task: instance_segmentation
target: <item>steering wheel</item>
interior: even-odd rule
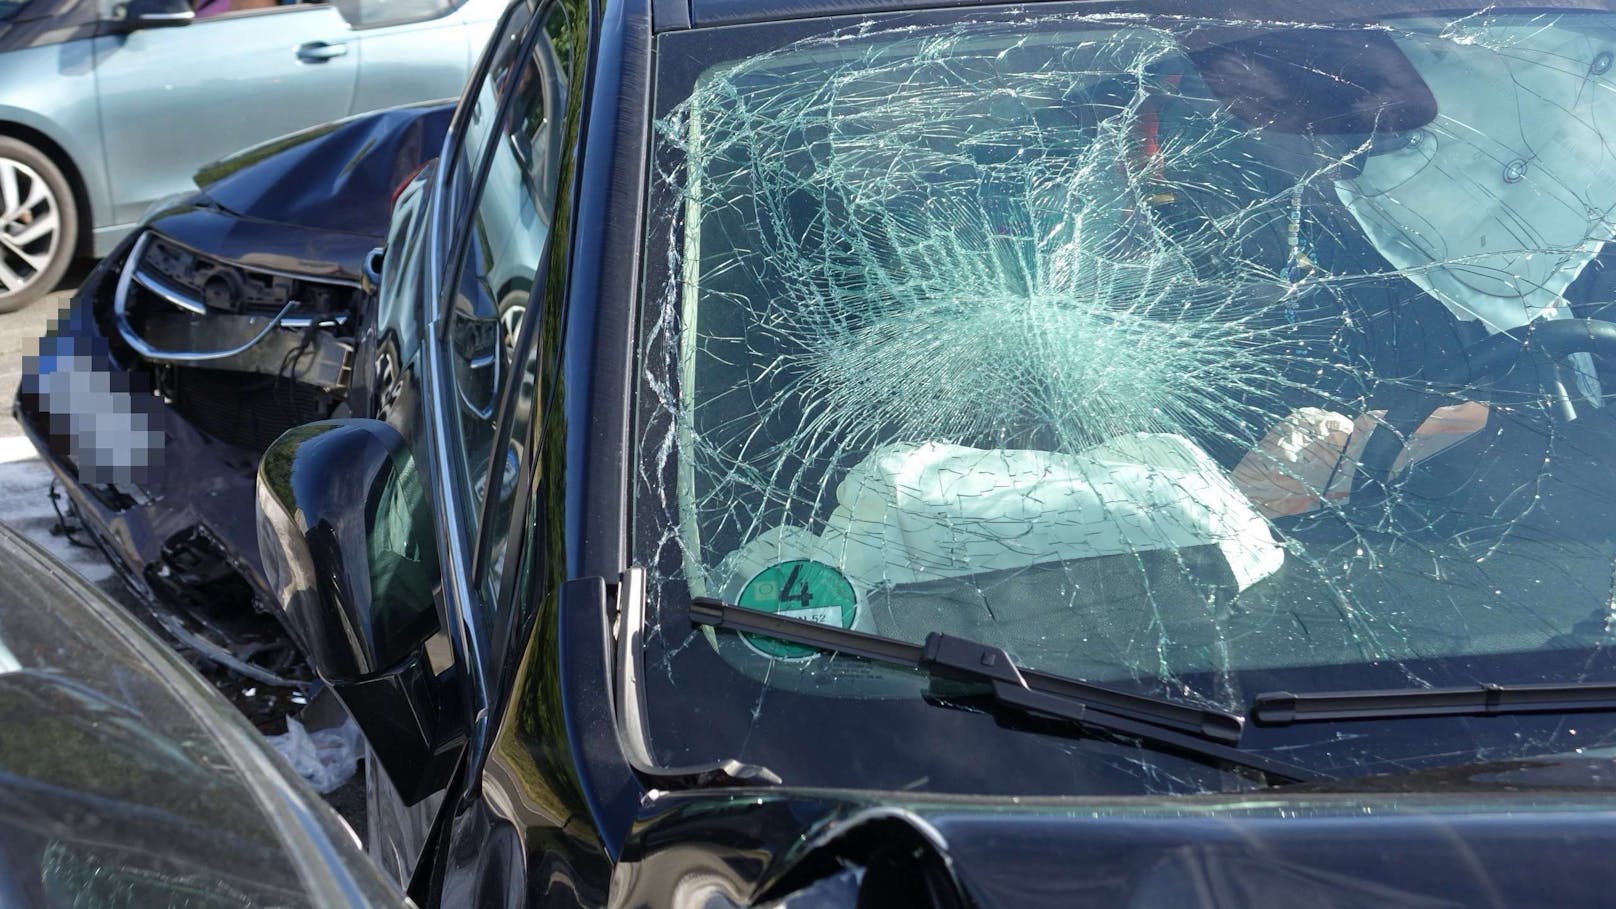
[[[1507,375],[1524,354],[1539,359],[1539,382],[1548,381],[1559,410],[1570,420],[1575,414],[1557,362],[1575,353],[1587,353],[1598,359],[1616,360],[1616,323],[1591,319],[1564,319],[1538,322],[1507,332],[1492,335],[1466,348],[1463,357],[1442,373],[1427,380],[1423,394],[1416,394],[1391,406],[1369,437],[1360,460],[1360,482],[1367,487],[1389,488],[1394,462],[1407,441],[1434,411],[1452,400],[1441,396],[1445,391],[1482,384],[1492,384]]]

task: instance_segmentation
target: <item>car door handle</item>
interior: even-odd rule
[[[316,41],[303,44],[297,49],[297,56],[299,60],[308,63],[319,63],[348,54],[348,48],[345,43]]]

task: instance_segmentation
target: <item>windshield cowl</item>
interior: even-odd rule
[[[1616,766],[1608,756],[1563,755],[1526,760],[1479,762],[1446,766],[1399,774],[1382,774],[1297,784],[1284,790],[1286,798],[1305,798],[1309,793],[1435,795],[1492,793],[1497,794],[1616,793]]]

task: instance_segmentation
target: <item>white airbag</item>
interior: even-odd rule
[[[1429,34],[1404,34],[1395,40],[1430,87],[1439,107],[1436,121],[1416,132],[1407,148],[1369,157],[1360,177],[1335,183],[1338,195],[1383,257],[1462,320],[1479,320],[1493,333],[1520,327],[1540,318],[1562,318],[1571,315],[1561,294],[1616,233],[1616,160],[1608,137],[1616,134],[1616,95],[1609,65],[1616,46],[1601,34],[1567,27],[1563,18],[1559,24],[1487,25],[1472,40],[1460,41],[1433,26]]]
[[[885,445],[852,469],[837,488],[837,504],[820,535],[795,527],[777,527],[760,535],[721,562],[714,585],[726,599],[736,600],[749,580],[771,566],[804,558],[836,568],[859,590],[1106,555],[1217,545],[1242,589],[1272,574],[1283,562],[1283,550],[1260,515],[1215,462],[1181,435],[1140,433],[1122,436],[1074,455],[1032,450],[986,450],[936,442]]]

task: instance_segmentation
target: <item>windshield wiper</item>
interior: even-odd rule
[[[1164,699],[1133,694],[1045,672],[1020,669],[1004,649],[938,632],[929,633],[923,645],[746,608],[714,598],[698,597],[691,602],[692,622],[731,631],[761,635],[836,653],[921,670],[932,678],[986,685],[996,708],[1027,718],[1060,721],[1139,740],[1210,765],[1254,771],[1273,784],[1321,779],[1320,775],[1288,763],[1237,749],[1245,719],[1237,714],[1188,706]]]
[[[1543,713],[1616,712],[1616,684],[1602,683],[1549,684],[1513,685],[1486,684],[1470,687],[1389,689],[1308,693],[1270,692],[1257,695],[1250,714],[1255,722],[1264,726],[1285,726],[1299,723],[1454,716],[1495,716]]]

